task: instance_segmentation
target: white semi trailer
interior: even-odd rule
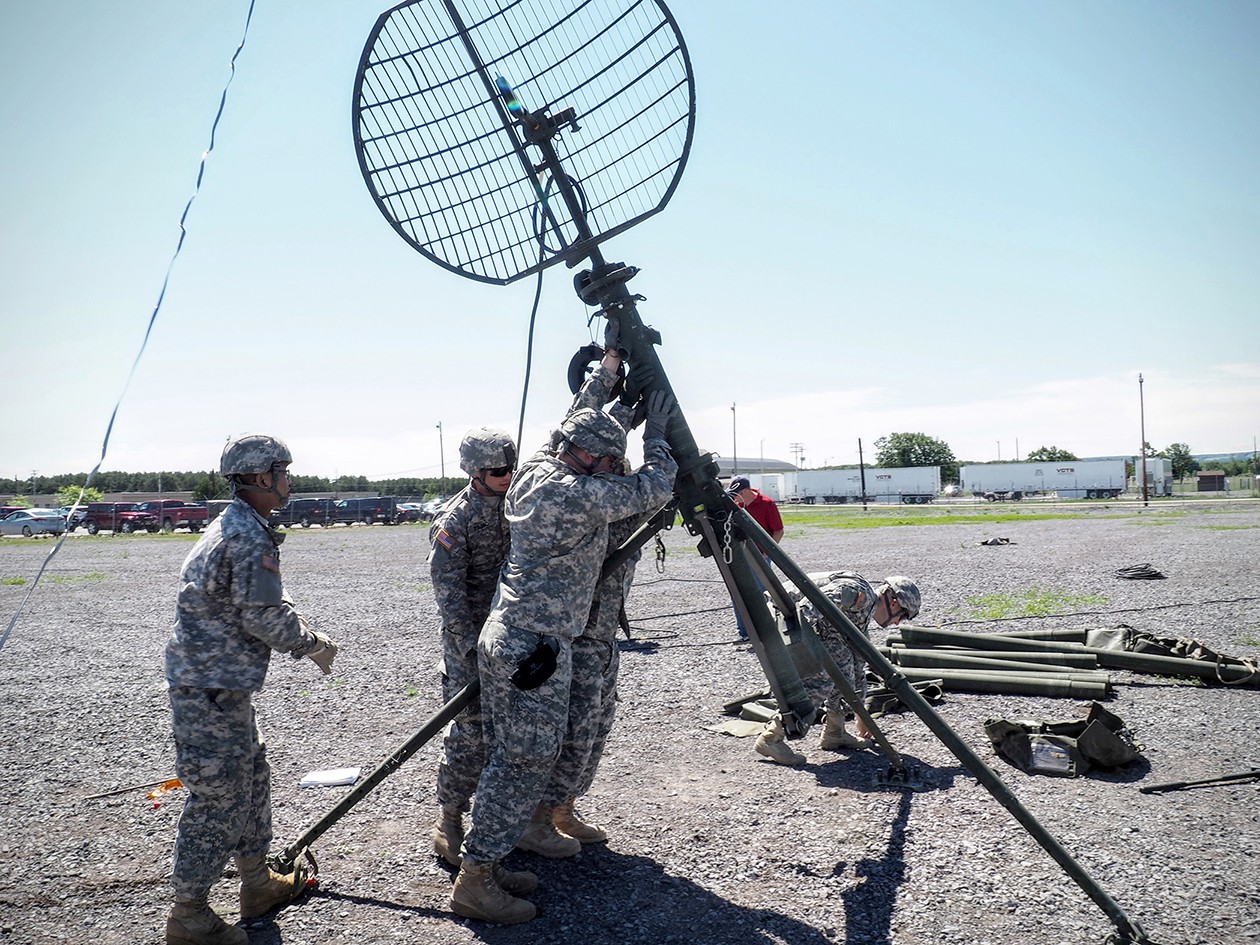
[[[1080,460],[1053,462],[969,464],[960,468],[960,484],[962,489],[990,501],[1009,499],[1020,500],[1026,495],[1055,493],[1061,498],[1115,498],[1126,491],[1127,481],[1124,460]]]
[[[753,487],[779,502],[814,504],[833,504],[863,501],[861,469],[856,468],[809,470],[760,475],[748,474]],[[865,468],[865,493],[868,501],[887,503],[920,504],[930,502],[940,493],[940,466],[896,468],[870,467]]]

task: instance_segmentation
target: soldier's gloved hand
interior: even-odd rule
[[[673,394],[665,390],[655,390],[648,394],[646,401],[646,418],[643,435],[645,440],[652,438],[665,439],[670,418],[678,410]]]
[[[317,631],[312,631],[316,639],[314,647],[305,654],[319,667],[323,674],[327,675],[331,674],[332,664],[338,652],[338,647],[329,637]]]

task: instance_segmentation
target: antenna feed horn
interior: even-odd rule
[[[607,291],[615,286],[623,285],[640,272],[638,268],[620,263],[610,263],[598,267],[594,270],[583,270],[574,277],[574,288],[580,299],[589,306],[603,305]]]

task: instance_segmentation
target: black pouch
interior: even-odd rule
[[[522,691],[534,690],[548,680],[553,674],[557,666],[557,655],[559,651],[559,642],[552,637],[542,636],[533,652],[520,662],[511,677],[512,684]]]

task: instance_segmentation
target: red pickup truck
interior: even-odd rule
[[[185,503],[180,500],[155,500],[136,504],[131,510],[117,512],[117,531],[128,533],[143,529],[153,533],[163,530],[170,531],[176,528],[186,527],[193,533],[199,532],[209,521],[208,509],[203,505]]]

